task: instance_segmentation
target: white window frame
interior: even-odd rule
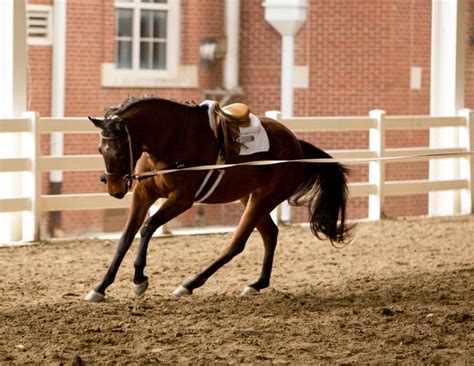
[[[26,9],[27,11],[27,44],[34,46],[51,46],[52,44],[53,10],[51,5],[28,4]],[[46,22],[46,33],[44,37],[35,37],[29,36],[30,23],[30,12],[40,12],[45,14]]]
[[[143,3],[138,0],[133,0],[129,2],[114,2],[114,9],[129,9],[133,10],[132,41],[132,69],[120,69],[113,63],[106,63],[102,64],[102,86],[108,87],[195,87],[197,83],[197,68],[191,70],[189,66],[180,65],[181,4],[181,0],[168,0],[167,4],[153,3]],[[165,10],[168,12],[167,19],[167,40],[166,69],[161,70],[149,69],[140,69],[140,9],[149,10]],[[115,27],[114,29],[114,44],[116,38]]]

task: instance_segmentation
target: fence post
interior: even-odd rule
[[[376,188],[375,194],[369,195],[369,199],[368,218],[371,220],[378,220],[382,218],[384,214],[384,193],[385,171],[385,163],[382,161],[374,161],[369,163],[369,183],[374,184]],[[376,126],[369,131],[369,149],[375,152],[377,158],[383,158],[385,146],[385,128],[384,123],[385,115],[385,111],[381,110],[371,110],[368,115],[376,121]]]
[[[30,160],[30,170],[24,173],[23,186],[24,195],[30,198],[31,202],[31,210],[23,212],[23,218],[22,241],[38,241],[41,239],[40,232],[41,176],[41,172],[39,168],[40,148],[39,113],[33,112],[25,112],[22,117],[30,119],[30,132],[25,134],[23,142],[24,153]]]
[[[275,224],[278,226],[281,221],[281,205],[280,203],[270,214],[270,215]],[[279,121],[282,119],[282,115],[280,111],[272,110],[271,111],[267,111],[265,114],[266,117],[271,118],[277,121]]]
[[[474,156],[469,154],[468,156],[461,158],[461,178],[468,180],[468,188],[461,190],[461,214],[470,214],[474,213]],[[474,151],[474,111],[470,109],[463,109],[458,113],[465,118],[466,123],[465,127],[461,127],[460,136],[461,141],[460,142],[461,146],[470,152]]]

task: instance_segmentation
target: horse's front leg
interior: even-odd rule
[[[147,250],[149,242],[153,234],[158,228],[193,206],[193,197],[186,198],[179,194],[174,194],[168,198],[155,214],[147,220],[140,231],[141,237],[136,259],[134,263],[135,270],[134,279],[135,288],[134,292],[138,296],[142,295],[148,288],[148,278],[144,273],[144,269],[146,265]]]
[[[127,222],[126,227],[120,239],[113,259],[105,275],[100,283],[86,295],[85,300],[92,302],[98,302],[104,299],[106,290],[114,281],[119,268],[125,256],[133,241],[135,236],[143,222],[149,208],[157,199],[157,195],[150,194],[145,188],[143,183],[136,186],[133,195],[132,203]]]

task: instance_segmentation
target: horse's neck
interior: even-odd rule
[[[129,122],[132,135],[142,146],[142,150],[147,152],[157,161],[170,164],[182,160],[194,160],[197,154],[201,155],[201,149],[209,150],[209,145],[213,143],[206,110],[199,108],[192,108],[185,106],[153,106],[149,105],[141,109],[134,116],[133,120]],[[208,151],[203,155],[208,156]]]
[[[174,113],[175,117],[174,121],[171,120],[172,113],[167,110],[164,106],[158,105],[154,105],[150,103],[142,103],[130,108],[123,117],[127,122],[127,126],[130,132],[133,145],[140,146],[142,151],[146,151],[155,158],[159,160],[166,157],[167,153],[172,147],[176,143],[176,139],[175,135],[179,133],[182,122],[180,121],[182,113]]]

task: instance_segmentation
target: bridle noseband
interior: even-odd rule
[[[135,175],[134,172],[134,167],[133,152],[130,134],[126,125],[124,125],[127,136],[117,136],[119,135],[111,136],[104,136],[102,131],[100,135],[102,140],[126,139],[128,147],[129,155],[129,163],[130,163],[128,172],[115,172],[111,172],[107,171],[107,167],[105,168],[105,172],[100,178],[100,182],[106,183],[107,177],[111,176],[115,176],[122,175],[124,180],[126,180],[128,190],[132,187],[133,180]]]

